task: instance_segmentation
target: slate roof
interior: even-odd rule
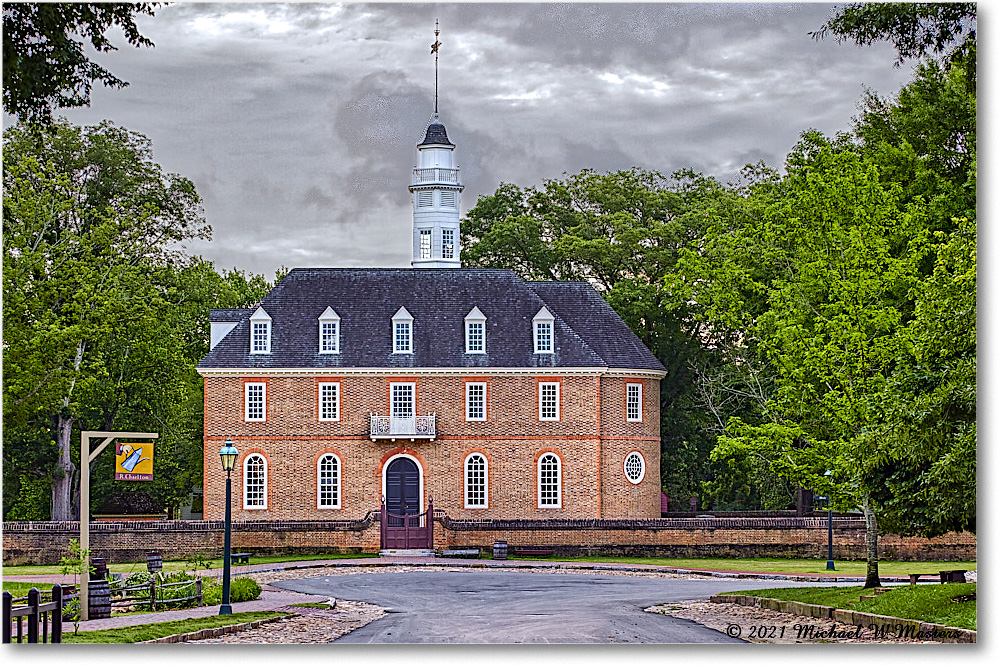
[[[249,354],[249,318],[253,310],[224,311],[241,314],[237,324],[199,364],[199,368],[353,368],[604,367],[665,371],[663,366],[589,284],[526,282],[507,269],[293,269],[259,304],[272,318],[271,354]],[[393,354],[391,346],[391,318],[402,305],[413,317],[413,354]],[[532,319],[544,305],[554,315],[555,354],[534,354]],[[340,354],[318,353],[318,317],[330,306],[340,317]],[[475,305],[486,316],[487,354],[465,354],[465,318]],[[218,311],[213,311],[212,321],[227,321],[218,319]]]
[[[444,124],[435,121],[428,126],[424,140],[419,145],[437,144],[446,145],[454,145],[449,141]]]
[[[238,309],[210,309],[210,322],[236,322],[251,315],[255,309]]]

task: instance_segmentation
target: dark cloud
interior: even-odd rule
[[[152,138],[155,158],[166,169],[192,178],[204,199],[206,215],[215,230],[214,241],[190,246],[217,263],[269,274],[279,266],[408,266],[412,207],[407,189],[418,143],[433,109],[434,62],[429,50],[435,18],[441,21],[441,111],[462,170],[464,211],[503,181],[528,186],[586,168],[602,171],[639,166],[667,173],[689,167],[729,181],[745,163],[762,160],[778,168],[802,130],[812,127],[831,133],[848,129],[864,85],[891,95],[910,73],[892,67],[894,52],[886,45],[862,48],[809,38],[831,12],[832,4],[414,4],[175,4],[159,7],[155,17],[140,18],[141,29],[157,44],[152,50],[123,47],[96,60],[132,83],[126,90],[94,89],[92,108],[67,112],[73,122],[92,123],[106,117]]]

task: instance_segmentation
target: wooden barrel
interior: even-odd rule
[[[506,560],[508,555],[508,543],[504,540],[495,540],[493,547],[493,559],[500,560]]]
[[[162,571],[162,557],[160,553],[156,552],[147,552],[147,568],[148,572],[153,573]]]
[[[108,581],[104,579],[93,579],[89,581],[88,592],[88,613],[90,619],[106,618],[110,618],[111,614],[111,605],[110,586]]]
[[[106,558],[98,557],[93,557],[91,561],[94,579],[106,579],[108,571]]]

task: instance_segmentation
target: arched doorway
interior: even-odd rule
[[[381,546],[382,550],[401,549],[431,549],[433,544],[433,518],[431,514],[433,505],[429,503],[427,512],[421,512],[422,500],[422,470],[415,459],[403,455],[399,455],[389,460],[384,469],[384,497],[383,504]]]
[[[389,513],[397,515],[414,515],[420,513],[420,471],[415,461],[407,457],[399,457],[391,461],[388,465],[385,472],[385,493],[387,509]],[[390,526],[397,527],[402,525],[402,519],[394,519],[389,522]]]

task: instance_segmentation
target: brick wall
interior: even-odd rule
[[[394,455],[413,457],[422,471],[422,508],[432,495],[436,506],[456,518],[651,518],[659,516],[659,380],[572,375],[405,375],[339,376],[205,377],[205,519],[223,518],[225,478],[216,453],[227,437],[232,437],[241,454],[233,477],[233,520],[331,520],[358,516],[378,508],[383,491],[383,468]],[[389,414],[391,382],[414,382],[417,414],[436,414],[438,436],[434,441],[372,440],[367,436],[369,414]],[[488,461],[488,509],[464,508],[464,460],[473,451],[484,453]],[[538,458],[550,450],[560,456],[562,468],[562,506],[557,509],[537,506]],[[317,509],[317,459],[326,452],[340,457],[342,497],[339,509]],[[244,509],[242,464],[251,453],[263,456],[267,463],[267,509]],[[266,422],[243,421],[244,383],[267,381]],[[319,422],[317,382],[340,382],[340,421]],[[559,421],[540,421],[538,417],[538,384],[541,380],[560,382]],[[465,382],[486,382],[486,422],[465,421]],[[643,414],[641,423],[625,421],[625,384],[642,383]],[[626,480],[623,469],[624,458],[632,451],[640,452],[647,466],[644,478],[636,485]]]
[[[493,521],[453,519],[439,513],[435,528],[435,548],[480,548],[488,551],[496,539],[506,539],[511,546],[547,546],[560,555],[588,554],[691,557],[697,556],[826,558],[826,520],[818,518],[724,519],[665,519],[634,521],[596,520],[525,520]],[[260,554],[377,552],[379,548],[379,524],[373,515],[354,521],[250,521],[233,523],[233,548]],[[223,542],[223,521],[171,521],[163,522],[92,522],[90,535],[93,554],[115,561],[144,561],[146,551],[157,550],[168,559],[181,559],[200,552],[221,554]],[[80,529],[78,522],[12,522],[3,524],[3,564],[56,564]],[[895,560],[976,560],[976,536],[968,533],[952,533],[931,539],[887,535],[880,537],[880,557]],[[835,558],[860,560],[865,558],[864,523],[862,519],[848,518],[834,520]]]

